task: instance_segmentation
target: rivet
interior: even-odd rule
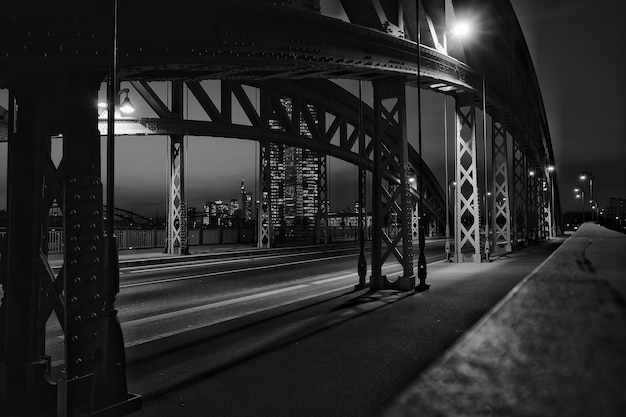
[[[96,294],[93,296],[93,300],[98,300],[100,299],[100,295],[99,294]]]
[[[71,303],[76,303],[78,300],[78,298],[76,297],[72,297],[70,300]]]

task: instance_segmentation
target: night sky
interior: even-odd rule
[[[594,194],[601,207],[608,205],[609,197],[626,197],[624,160],[626,156],[626,115],[620,103],[626,95],[626,78],[623,73],[624,52],[626,48],[626,2],[619,0],[597,0],[592,3],[581,0],[512,0],[527,41],[541,87],[554,149],[563,211],[580,210],[580,201],[574,197],[573,187],[584,185],[578,178],[580,171],[591,171],[594,176]],[[189,137],[188,142],[188,205],[200,209],[206,200],[238,198],[241,179],[245,178],[248,190],[253,191],[256,179],[257,164],[255,156],[258,144],[245,140]],[[166,137],[137,137],[117,139],[116,205],[149,216],[164,215],[166,192]],[[423,118],[424,158],[444,185],[443,154],[443,97],[429,92],[423,92]],[[330,160],[330,187],[332,210],[344,209],[353,204],[356,197],[356,168],[335,160]],[[416,147],[416,94],[414,89],[407,89],[407,98],[410,142]],[[6,208],[6,169],[0,169],[0,209]],[[0,166],[6,167],[6,142],[0,145]],[[0,90],[0,105],[6,107],[6,90]],[[371,88],[364,82],[364,99],[369,101]],[[59,143],[52,146],[58,160],[60,147]],[[346,86],[354,92],[356,82],[345,82]],[[139,104],[140,100],[136,94],[130,96]],[[453,101],[448,99],[449,110],[453,108]],[[478,139],[482,136],[479,119]],[[194,118],[193,107],[188,118]]]

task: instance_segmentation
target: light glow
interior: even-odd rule
[[[466,21],[460,21],[453,27],[451,31],[453,35],[461,39],[462,39],[466,38],[470,36],[472,32],[472,28],[470,24]]]

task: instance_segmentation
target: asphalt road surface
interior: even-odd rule
[[[358,251],[353,247],[330,247],[317,249],[312,248],[302,251],[260,255],[256,254],[213,260],[191,261],[183,259],[179,263],[134,267],[123,267],[120,271],[120,292],[116,304],[125,342],[127,348],[281,307],[339,291],[350,291],[358,281],[356,270]],[[51,357],[55,376],[62,372],[63,356],[63,333],[54,313],[49,320],[46,329],[46,351]],[[443,258],[443,241],[429,241],[426,252],[429,261]],[[384,266],[383,273],[399,275],[400,264],[390,262]]]

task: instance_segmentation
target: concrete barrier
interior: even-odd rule
[[[384,413],[385,417],[421,416],[625,416],[626,409],[626,235],[611,231],[593,223],[586,223],[549,258],[521,283],[438,361],[414,381]]]

